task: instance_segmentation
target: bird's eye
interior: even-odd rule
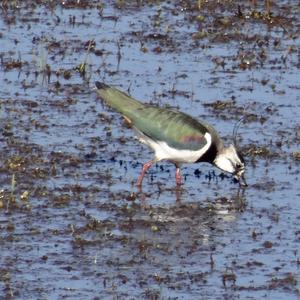
[[[243,165],[238,163],[236,165],[236,169],[242,169],[243,167]]]

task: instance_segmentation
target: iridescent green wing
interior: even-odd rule
[[[205,146],[207,142],[204,136],[208,131],[208,125],[200,123],[193,118],[183,113],[177,111],[145,105],[136,109],[133,109],[129,112],[126,115],[137,129],[154,140],[161,141],[165,141],[170,147],[178,149],[197,150]]]

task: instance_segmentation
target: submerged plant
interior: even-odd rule
[[[43,85],[47,77],[47,81],[48,85],[50,82],[51,72],[51,68],[49,64],[47,63],[48,55],[48,54],[44,45],[42,43],[37,54],[35,54],[34,60],[36,64],[37,70],[37,74],[42,74],[42,83]]]
[[[83,62],[76,67],[75,66],[75,70],[79,72],[80,76],[84,79],[88,81],[91,77],[91,66],[92,65],[88,64],[89,56],[91,49],[91,48],[95,46],[95,42],[94,40],[90,40],[88,43],[87,51],[84,59]],[[89,72],[89,76],[87,77],[86,78],[87,72],[88,70]],[[87,71],[87,67],[89,67],[89,71],[88,69]]]
[[[11,185],[10,196],[8,198],[6,207],[6,211],[10,210],[9,209],[10,204],[11,202],[14,203],[16,202],[15,192],[16,182],[15,174],[13,173],[11,181]]]

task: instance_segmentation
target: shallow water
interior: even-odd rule
[[[196,1],[160,1],[136,2],[108,1],[103,6],[97,1],[44,2],[38,5],[33,2],[12,1],[1,5],[0,30],[1,135],[0,202],[1,249],[0,272],[1,298],[26,299],[142,299],[284,299],[299,299],[299,253],[300,233],[299,144],[300,140],[299,105],[299,6],[296,1],[281,1],[271,6],[271,15],[263,5],[255,7],[245,1],[239,12],[237,2],[203,3],[199,10]],[[101,103],[94,90],[95,79],[116,86],[143,101],[174,107],[212,124],[230,144],[233,125],[245,114],[245,120],[239,131],[239,142],[247,162],[248,189],[240,190],[230,177],[206,164],[185,165],[182,170],[185,180],[182,189],[175,189],[174,166],[163,162],[151,169],[145,179],[142,193],[134,185],[143,163],[151,158],[152,153],[137,141],[120,116]]]

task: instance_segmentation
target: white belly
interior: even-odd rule
[[[166,142],[158,141],[153,141],[148,137],[144,135],[140,134],[139,140],[147,145],[152,148],[155,152],[155,156],[157,161],[164,160],[168,160],[180,163],[191,163],[195,162],[208,150],[211,145],[211,136],[208,132],[204,136],[207,142],[205,146],[199,150],[175,149],[169,146]]]

